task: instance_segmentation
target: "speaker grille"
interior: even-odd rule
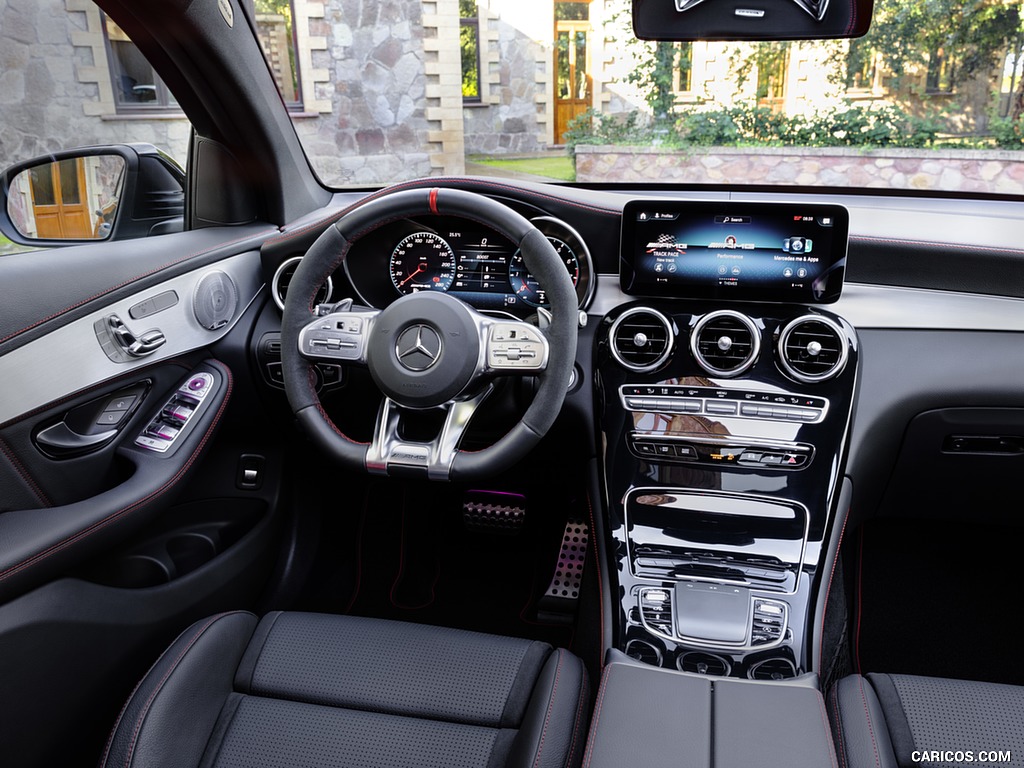
[[[235,284],[228,274],[220,271],[214,271],[204,276],[196,287],[193,298],[193,310],[198,323],[204,328],[211,331],[219,329],[227,325],[233,318],[238,305],[238,292]]]

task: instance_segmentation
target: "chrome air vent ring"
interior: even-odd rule
[[[747,371],[757,360],[760,350],[760,332],[752,319],[738,312],[731,310],[719,310],[703,316],[697,320],[690,337],[690,350],[696,362],[710,374],[727,378],[736,377]]]
[[[288,286],[302,258],[301,256],[296,256],[283,261],[275,272],[271,282],[271,295],[278,308],[283,312]],[[318,291],[313,304],[327,303],[333,293],[333,281],[329,276],[325,283]]]
[[[818,383],[835,377],[844,370],[848,357],[848,338],[843,329],[831,319],[818,315],[803,315],[787,323],[779,333],[777,347],[779,364],[785,373],[793,379],[802,383]]]
[[[671,354],[674,344],[675,337],[671,321],[662,313],[646,307],[635,307],[624,312],[614,321],[609,332],[609,343],[612,355],[619,364],[628,369],[637,372],[648,372],[656,369],[665,363]]]

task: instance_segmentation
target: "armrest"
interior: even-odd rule
[[[770,765],[784,765],[790,768],[838,768],[823,700],[813,675],[779,683],[728,678],[711,678],[615,660],[605,667],[582,768],[618,768],[624,765],[685,765],[694,768]]]

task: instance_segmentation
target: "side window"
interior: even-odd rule
[[[22,15],[24,24],[0,24],[0,50],[20,52],[4,63],[0,93],[0,169],[5,169],[0,200],[0,254],[59,244],[143,237],[181,229],[184,204],[184,174],[191,128],[175,97],[126,32],[90,0],[34,0],[35,13]],[[158,204],[137,191],[146,186],[163,191]],[[26,36],[45,41],[45,45],[25,45]]]

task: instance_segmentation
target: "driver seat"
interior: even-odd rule
[[[570,653],[541,642],[369,618],[278,611],[259,619],[248,612],[231,612],[199,621],[176,639],[138,685],[121,712],[103,756],[101,766],[166,766],[170,768],[300,768],[436,766],[440,768],[557,767],[578,766],[583,751],[588,708],[587,676],[583,663]]]

